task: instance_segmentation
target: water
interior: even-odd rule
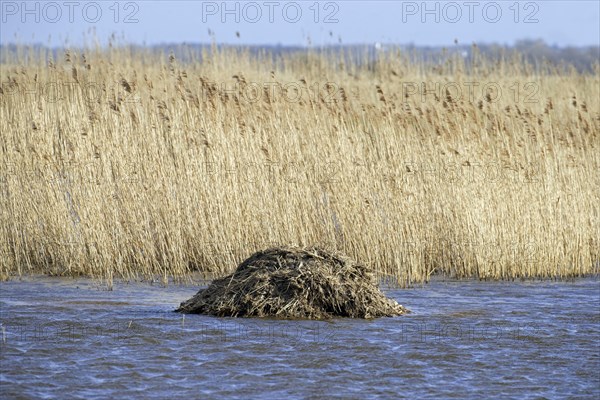
[[[172,313],[173,308],[196,292],[198,288],[171,286],[164,288],[142,284],[116,285],[114,292],[99,290],[92,281],[39,278],[0,283],[0,350],[0,398],[122,398],[133,397],[156,398],[385,398],[600,398],[600,281],[596,279],[561,282],[492,283],[436,281],[422,288],[388,291],[388,295],[414,311],[406,316],[374,320],[292,321],[220,318]]]

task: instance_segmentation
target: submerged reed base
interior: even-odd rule
[[[410,311],[384,295],[378,287],[374,275],[365,267],[342,255],[317,248],[278,247],[257,252],[240,264],[233,274],[213,281],[206,289],[202,289],[194,296],[180,305],[177,312],[207,314],[224,317],[273,317],[287,319],[328,319],[334,317],[371,318],[401,315]]]

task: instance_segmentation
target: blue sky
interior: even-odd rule
[[[388,1],[183,1],[8,1],[2,0],[0,5],[1,15],[0,43],[40,43],[54,45],[91,43],[94,36],[104,45],[114,32],[121,43],[154,44],[179,42],[194,43],[207,43],[211,41],[210,31],[218,43],[242,44],[323,45],[340,43],[388,43],[450,46],[456,38],[461,44],[482,43],[512,44],[518,39],[541,39],[552,45],[567,46],[600,45],[600,2],[596,0],[586,1]]]

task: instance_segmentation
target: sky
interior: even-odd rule
[[[121,44],[129,43],[148,45],[168,43],[209,43],[213,41],[230,44],[315,46],[338,44],[411,44],[423,46],[452,46],[456,39],[459,44],[486,43],[510,45],[521,39],[543,39],[548,45],[569,46],[600,46],[600,1],[548,1],[358,1],[178,1],[10,1],[0,0],[0,43],[39,43],[52,46],[96,44],[106,45],[113,34]]]

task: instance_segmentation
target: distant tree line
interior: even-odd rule
[[[580,72],[594,73],[600,69],[600,46],[576,47],[572,46],[562,47],[548,45],[542,40],[525,39],[517,41],[513,46],[490,44],[455,45],[450,47],[385,44],[336,45],[321,47],[288,46],[276,45],[252,45],[248,46],[209,44],[164,44],[147,47],[135,45],[123,45],[134,51],[148,51],[166,54],[172,54],[181,62],[201,60],[203,55],[212,49],[231,48],[245,49],[252,54],[271,54],[275,60],[278,56],[292,53],[299,54],[313,52],[336,56],[342,53],[352,61],[360,63],[365,62],[374,63],[383,59],[380,55],[393,51],[403,52],[416,61],[438,63],[450,57],[463,57],[468,64],[476,57],[482,57],[487,60],[494,61],[518,56],[535,68],[567,71],[572,68]],[[48,48],[42,45],[25,46],[29,51],[32,47],[34,53],[39,52],[59,58],[64,51],[63,47]],[[19,47],[10,44],[0,46],[0,63],[4,63],[18,52]]]

